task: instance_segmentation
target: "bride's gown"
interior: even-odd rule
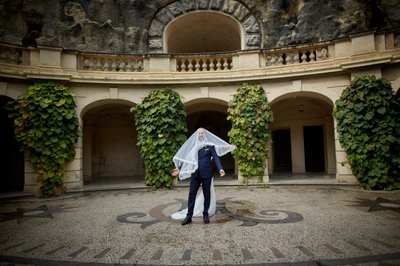
[[[199,191],[195,201],[195,204],[193,213],[193,217],[202,217],[203,215],[204,203],[204,198],[203,191],[199,189]],[[211,216],[215,213],[216,209],[216,200],[214,187],[213,183],[213,179],[210,188],[210,206],[208,212],[209,216]],[[185,218],[187,214],[188,208],[183,209],[183,210],[173,213],[171,216],[172,219],[181,220]]]

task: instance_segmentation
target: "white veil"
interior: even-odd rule
[[[203,217],[204,201],[205,199],[202,190],[200,189],[196,198],[193,213],[193,217]],[[210,188],[210,205],[208,211],[209,216],[212,216],[216,211],[216,199],[214,186],[212,180]],[[177,220],[181,220],[185,218],[187,216],[188,208],[183,209],[183,210],[176,212],[171,215],[171,218]]]
[[[196,132],[194,132],[178,151],[173,158],[175,166],[180,169],[179,179],[185,179],[190,177],[198,168],[198,150],[206,145],[214,146],[217,154],[220,157],[235,149],[235,147],[226,142],[212,133],[200,127]],[[194,210],[193,211],[193,217],[199,217],[203,215],[204,203],[204,196],[203,192],[199,190],[198,196],[196,197]],[[210,190],[210,204],[208,212],[209,216],[212,216],[216,210],[216,199],[214,187],[212,179]],[[188,208],[182,210],[171,214],[171,218],[179,220],[185,218],[187,214]],[[198,134],[201,129],[204,133],[204,137],[203,141],[199,141]]]
[[[226,154],[234,149],[234,147],[217,136],[205,129],[199,127],[186,141],[181,147],[172,159],[176,167],[180,169],[179,178],[181,180],[188,178],[197,170],[198,166],[198,150],[204,146],[209,145],[214,146],[217,154],[220,157]],[[199,141],[198,134],[201,129],[204,133],[204,137],[203,141]]]

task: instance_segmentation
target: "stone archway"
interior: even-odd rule
[[[135,127],[134,116],[130,111],[131,106],[126,102],[121,101],[105,101],[101,104],[95,103],[83,116],[83,179],[85,184],[92,183],[107,183],[144,181],[144,168],[137,145],[137,135]]]
[[[10,101],[14,100],[10,98],[5,96],[0,96],[0,130],[1,134],[0,143],[0,167],[1,171],[0,186],[0,192],[22,191],[24,188],[24,157],[23,153],[19,151],[19,146],[14,137],[14,131],[12,119],[8,118],[8,112],[5,108],[5,105]]]
[[[230,0],[220,1],[222,0],[213,1],[203,0],[205,1],[183,0],[180,1],[176,1],[166,6],[157,12],[150,24],[149,31],[149,53],[166,53],[167,51],[165,41],[169,38],[174,38],[174,36],[165,36],[166,32],[166,27],[177,18],[187,14],[194,15],[195,13],[208,12],[219,13],[229,17],[238,22],[241,29],[241,50],[254,49],[261,49],[261,31],[260,24],[250,10],[244,5],[238,1]],[[207,38],[207,32],[216,32],[211,27],[206,30],[202,30],[203,37]],[[237,32],[237,31],[231,22],[224,25],[230,25],[228,29]],[[211,18],[217,20],[212,23],[213,24],[223,17],[220,16],[211,16]],[[191,20],[186,20],[189,24],[184,23],[184,27],[189,27]],[[184,42],[196,42],[196,39],[188,39]]]
[[[315,173],[332,175],[336,173],[335,145],[334,138],[334,129],[332,113],[333,105],[329,99],[322,95],[316,93],[306,92],[299,92],[284,95],[271,102],[271,106],[274,116],[274,121],[272,125],[272,134],[271,157],[269,162],[270,168],[270,173],[275,174],[282,172],[285,174],[310,174]]]
[[[231,123],[226,119],[227,115],[227,103],[222,101],[210,99],[197,99],[186,104],[188,135],[189,136],[194,132],[200,127],[202,127],[206,129],[228,142],[229,142],[228,132],[231,128]],[[235,164],[233,156],[229,153],[221,158],[221,162],[228,176],[235,176]]]

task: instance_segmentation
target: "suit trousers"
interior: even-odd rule
[[[201,184],[204,196],[204,204],[203,215],[208,215],[208,211],[210,204],[210,189],[211,185],[212,177],[208,178],[204,178],[199,175],[198,171],[196,171],[191,177],[190,184],[190,188],[188,202],[188,210],[187,217],[192,217],[194,209],[196,197],[199,188]]]

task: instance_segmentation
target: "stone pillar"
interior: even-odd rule
[[[171,59],[169,55],[159,55],[155,56],[150,56],[149,61],[149,72],[171,72],[171,63]],[[175,69],[173,70],[172,71],[173,73],[176,69],[176,63],[175,65]]]
[[[41,194],[40,189],[37,184],[37,177],[35,173],[35,171],[31,162],[29,158],[25,158],[24,167],[24,192],[27,192],[32,193],[39,196],[40,192]]]
[[[51,47],[39,46],[40,51],[39,60],[39,66],[44,67],[52,67],[61,68],[61,56],[62,48]]]
[[[262,183],[268,183],[269,181],[269,175],[268,162],[268,158],[269,156],[265,159],[264,164],[264,174],[263,178]]]
[[[350,166],[346,158],[346,153],[345,151],[340,144],[337,131],[337,123],[335,119],[334,121],[334,125],[335,131],[334,129],[335,137],[335,144],[336,166],[336,178],[338,183],[350,183],[354,184],[358,183],[357,179],[355,178],[353,174]]]
[[[247,51],[243,52],[243,51],[238,53],[239,57],[238,58],[238,69],[244,69],[248,70],[249,69],[256,69],[260,68],[260,51]]]
[[[335,162],[336,164],[335,155],[335,146],[334,142],[335,142],[334,130],[333,120],[331,116],[329,116],[324,118],[325,122],[325,126],[326,150],[326,161],[327,165],[326,170],[328,175],[335,174],[336,172],[336,167]]]
[[[293,126],[290,128],[291,134],[290,133],[291,138],[291,142],[292,164],[292,173],[294,174],[301,173],[305,173],[305,168],[304,147],[304,141],[303,130],[303,126]]]
[[[65,170],[64,179],[64,183],[68,191],[69,190],[79,190],[83,188],[83,169],[82,164],[83,166],[82,149],[82,137],[80,137],[78,141],[75,145],[75,158],[70,162],[66,165]]]
[[[375,32],[368,32],[370,33],[365,33],[350,35],[351,41],[351,51],[352,55],[358,54],[362,54],[367,53],[376,52],[375,39]]]
[[[93,146],[92,148],[93,140],[92,138],[93,134],[93,128],[88,126],[87,126],[83,128],[83,146],[84,148],[82,152],[83,156],[82,164],[83,172],[83,176],[82,174],[83,181],[92,181],[92,175],[93,177],[92,170],[92,156]]]

